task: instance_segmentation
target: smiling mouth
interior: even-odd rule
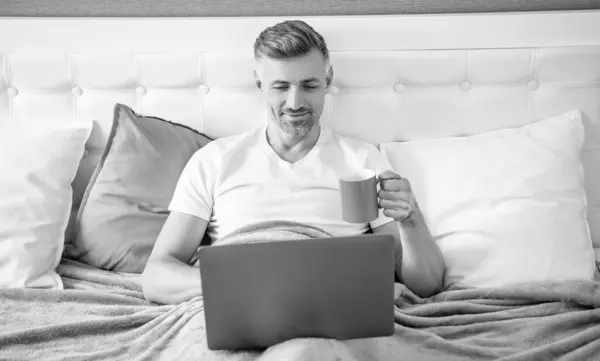
[[[308,112],[302,112],[304,113],[299,113],[295,114],[285,113],[286,116],[294,118],[297,117],[302,117],[308,115]]]

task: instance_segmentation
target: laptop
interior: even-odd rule
[[[340,340],[388,336],[394,334],[394,240],[392,235],[364,235],[203,247],[199,253],[200,274],[202,283],[207,345],[210,350],[262,349],[295,338],[328,338]]]

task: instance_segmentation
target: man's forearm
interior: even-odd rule
[[[165,304],[177,304],[202,295],[202,290],[199,269],[185,264],[176,260],[162,260],[158,261],[149,262],[143,276],[142,282],[145,297],[150,301]]]
[[[445,267],[443,257],[439,248],[435,243],[422,217],[418,216],[403,222],[399,222],[400,240],[402,247],[402,259],[396,262],[396,271],[403,283],[421,297],[428,297],[437,293],[443,288]]]

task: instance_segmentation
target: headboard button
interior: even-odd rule
[[[81,96],[82,94],[82,90],[81,88],[76,86],[72,88],[72,94],[76,96]]]
[[[528,84],[528,88],[531,90],[537,90],[539,86],[539,83],[535,80],[531,80]]]
[[[404,85],[402,84],[395,84],[393,88],[396,93],[400,93],[404,91],[405,89]]]
[[[141,96],[145,95],[147,91],[145,87],[141,86],[140,86],[136,88],[136,93]]]
[[[203,84],[198,87],[198,91],[202,94],[206,94],[209,93],[210,90],[208,86],[204,84]]]
[[[471,83],[467,81],[460,83],[460,88],[464,91],[469,91],[471,88]]]
[[[7,94],[10,96],[14,96],[18,95],[18,91],[17,89],[13,87],[9,87],[7,90]]]
[[[328,93],[332,95],[335,95],[339,93],[339,88],[337,86],[331,85],[329,89]]]

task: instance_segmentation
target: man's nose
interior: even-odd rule
[[[299,109],[303,106],[303,102],[301,92],[295,89],[293,89],[289,91],[286,103],[287,107],[293,110],[295,110]]]

